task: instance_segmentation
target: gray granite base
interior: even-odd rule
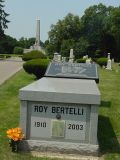
[[[99,147],[98,145],[84,144],[78,143],[64,142],[48,141],[32,140],[25,140],[23,141],[19,144],[19,147],[21,151],[27,151],[25,152],[31,151],[42,152],[46,153],[45,152],[57,153],[64,154],[76,154],[87,155],[98,156]]]

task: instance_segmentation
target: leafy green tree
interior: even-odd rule
[[[78,58],[82,56],[87,54],[91,57],[106,57],[108,52],[112,53],[111,55],[118,60],[120,59],[120,7],[107,7],[101,3],[100,4],[91,6],[90,7],[86,9],[84,14],[81,18],[78,16],[74,15],[70,13],[62,20],[59,20],[56,24],[51,26],[51,31],[49,31],[49,41],[45,41],[45,47],[47,51],[49,54],[53,54],[54,52],[58,52],[65,56],[69,56],[69,51],[72,47],[74,49],[74,53],[76,58]],[[99,56],[98,53],[98,49],[99,51]]]
[[[63,51],[63,47],[64,49],[66,45],[67,42],[68,44],[73,38],[75,42],[77,40],[80,38],[80,20],[79,16],[74,16],[73,14],[69,13],[63,20],[59,20],[56,25],[52,25],[51,27],[51,31],[49,33],[49,44],[47,46],[48,49],[50,45],[51,47],[49,48],[54,49],[50,52],[62,52],[63,56],[64,55]],[[68,41],[69,39],[69,42]]]
[[[88,40],[84,37],[81,37],[75,44],[74,51],[75,57],[78,58],[82,57],[84,55],[88,54],[88,50],[89,44]]]
[[[34,44],[35,40],[35,38],[31,38],[29,39],[22,37],[18,40],[17,45],[18,46],[24,48],[29,48],[30,46]]]
[[[19,47],[16,46],[14,49],[13,53],[16,54],[23,54],[23,48]]]
[[[5,54],[12,54],[13,52],[14,47],[17,45],[17,40],[16,39],[11,37],[7,35],[5,35],[0,42],[0,53]]]
[[[106,26],[106,30],[107,34],[111,35],[113,39],[114,43],[112,42],[111,46],[112,45],[114,44],[114,47],[111,48],[113,48],[112,53],[113,51],[113,55],[116,59],[118,62],[120,59],[120,5],[119,7],[111,8],[110,13],[109,11],[109,16],[107,18]]]
[[[103,33],[105,24],[105,20],[108,13],[107,7],[104,5],[100,3],[99,5],[94,5],[85,10],[85,14],[82,16],[81,20],[82,26],[82,30],[83,36],[85,36],[88,40],[92,48],[96,50],[99,46],[100,48],[101,40],[101,34]]]
[[[9,22],[6,18],[9,14],[6,13],[3,8],[4,8],[4,4],[3,6],[4,0],[0,0],[0,38],[4,36],[4,29],[8,28],[7,27],[7,23]]]
[[[18,40],[17,45],[18,46],[24,48],[31,48],[29,47],[35,44],[35,38],[34,37],[30,38],[27,39],[27,38],[22,37]],[[44,47],[44,44],[41,40],[40,43],[41,47]]]
[[[64,56],[69,57],[70,50],[72,47],[73,49],[75,45],[75,41],[73,39],[69,39],[67,40],[63,40],[62,44],[61,45],[61,55]]]

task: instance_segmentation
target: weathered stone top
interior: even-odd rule
[[[70,103],[92,104],[100,104],[100,93],[96,84],[94,80],[73,79],[57,78],[51,78],[45,77],[21,89],[20,90],[20,99],[23,100],[34,101],[51,102]]]

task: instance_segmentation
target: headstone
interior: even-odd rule
[[[66,61],[66,57],[62,57],[62,62],[65,63]]]
[[[86,56],[83,56],[83,59],[88,59],[88,55],[84,55]]]
[[[86,64],[91,64],[91,58],[87,59],[86,60]]]
[[[112,58],[112,63],[114,63],[114,58]]]
[[[61,55],[58,55],[58,62],[61,62]]]
[[[100,102],[100,93],[94,80],[75,79],[57,78],[53,78],[45,77],[21,89],[20,92],[21,109],[20,118],[20,125],[24,132],[26,139],[20,143],[21,147],[21,150],[28,151],[49,152],[65,154],[69,154],[73,156],[77,154],[94,155],[98,153],[98,147],[99,149],[97,138],[98,113],[98,109]]]
[[[69,62],[73,63],[74,59],[73,49],[70,49],[70,51]]]
[[[111,65],[110,53],[108,53],[108,58],[107,65],[106,69],[111,70],[112,70]]]
[[[95,63],[91,64],[90,62],[90,64],[82,63],[71,63],[67,62],[63,63],[51,62],[53,63],[50,63],[47,70],[45,74],[46,77],[50,77],[63,78],[71,78],[76,79],[74,78],[81,79],[92,79],[96,81],[98,84],[99,80],[97,66]]]
[[[54,54],[53,60],[57,62],[58,60],[58,53],[57,52],[55,53]]]
[[[80,160],[80,154],[87,155],[97,155],[99,148],[97,137],[98,113],[99,106],[100,102],[100,93],[98,89],[97,85],[95,81],[99,81],[97,70],[97,66],[94,64],[85,64],[65,62],[65,63],[60,62],[52,61],[49,66],[44,77],[37,81],[21,89],[19,94],[21,106],[20,113],[20,126],[23,130],[25,135],[26,140],[20,141],[19,148],[24,151],[32,151],[43,152],[49,156],[49,153],[60,154],[66,154],[72,157],[78,155]]]

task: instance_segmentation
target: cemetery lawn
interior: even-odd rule
[[[99,115],[98,132],[98,136],[101,154],[104,158],[106,160],[120,160],[120,66],[116,63],[114,64],[113,65],[113,69],[112,71],[104,69],[100,69],[100,81],[99,86],[98,84],[101,94],[101,105],[99,109]]]
[[[114,64],[113,69],[112,71],[107,70],[103,69],[100,69],[100,82],[98,85],[99,89],[100,89],[102,101],[101,100],[101,105],[99,108],[99,117],[98,132],[98,136],[100,148],[100,159],[109,160],[120,160],[120,66],[117,65],[119,64]],[[3,84],[0,87],[0,160],[49,160],[46,158],[39,158],[31,157],[33,156],[29,153],[15,153],[11,152],[11,148],[9,147],[9,143],[8,139],[6,135],[6,131],[10,128],[18,127],[19,123],[19,107],[20,105],[18,96],[19,92],[19,89],[34,81],[35,77],[26,73],[22,70],[16,74],[11,78]]]
[[[49,160],[46,158],[36,158],[31,156],[33,155],[26,153],[15,153],[11,152],[11,148],[9,146],[9,140],[6,135],[6,131],[10,128],[14,128],[19,126],[19,119],[20,107],[19,96],[18,98],[19,93],[19,89],[27,85],[35,80],[35,77],[26,73],[22,70],[17,73],[11,78],[4,83],[5,84],[0,85],[0,160]]]

